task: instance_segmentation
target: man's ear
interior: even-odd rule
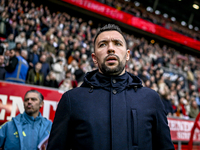
[[[127,62],[130,58],[130,50],[128,48],[127,53],[126,60]]]
[[[41,102],[40,103],[40,108],[44,105],[44,101],[43,101]]]
[[[91,54],[94,64],[97,64],[97,59],[95,53],[93,53]]]

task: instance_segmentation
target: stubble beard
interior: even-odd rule
[[[117,56],[112,54],[110,55],[109,55],[105,58],[103,62],[99,67],[102,73],[106,75],[112,75],[116,76],[121,74],[125,68],[126,62],[127,61],[120,61],[119,57]],[[112,68],[106,65],[106,60],[108,56],[112,56],[113,55],[113,56],[117,57],[118,65],[116,67]],[[126,60],[126,55],[125,58],[122,60]]]
[[[35,113],[34,112],[33,110],[27,110],[25,111],[27,115],[28,114],[30,116],[31,116]]]
[[[33,109],[25,109],[26,114],[30,115],[28,116],[32,116],[36,113],[40,111],[39,110]]]

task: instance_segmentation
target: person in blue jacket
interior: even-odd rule
[[[5,80],[10,82],[25,83],[27,74],[28,72],[29,66],[26,60],[20,55],[21,53],[21,51],[17,49],[11,49],[10,52],[10,57],[8,65],[7,63],[5,68],[6,70]]]
[[[130,56],[130,51],[127,47],[126,40],[118,26],[111,24],[107,24],[98,31],[94,41],[94,53],[92,53],[93,62],[98,66],[98,69],[87,73],[81,86],[65,92],[60,100],[57,108],[50,135],[47,150],[128,150],[174,150],[173,142],[172,143],[165,110],[162,102],[158,94],[154,90],[142,86],[142,82],[138,77],[131,74],[125,70],[126,61],[128,61]]]
[[[51,121],[43,117],[39,111],[40,109],[43,105],[43,97],[41,93],[35,90],[30,90],[26,92],[24,99],[24,106],[25,112],[22,114],[17,115],[16,117],[12,118],[12,120],[0,126],[0,149],[11,150],[37,150],[40,143],[46,139],[48,139],[49,134],[51,129],[52,123]],[[42,146],[43,150],[45,147]]]

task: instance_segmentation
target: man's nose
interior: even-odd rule
[[[115,52],[114,48],[113,43],[109,43],[107,52],[108,54],[112,53],[116,53]]]
[[[30,98],[26,101],[29,103],[31,103],[31,99]]]

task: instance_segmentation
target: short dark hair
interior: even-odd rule
[[[39,96],[40,102],[42,102],[44,98],[42,94],[36,90],[31,90],[27,91],[24,97],[25,100],[26,95],[29,93],[37,93]]]
[[[95,48],[95,44],[96,40],[100,33],[101,34],[102,32],[109,31],[116,31],[120,33],[123,37],[125,41],[126,45],[126,49],[128,49],[127,41],[121,30],[117,25],[113,24],[108,24],[104,26],[98,30],[95,36],[94,41],[94,46]]]

